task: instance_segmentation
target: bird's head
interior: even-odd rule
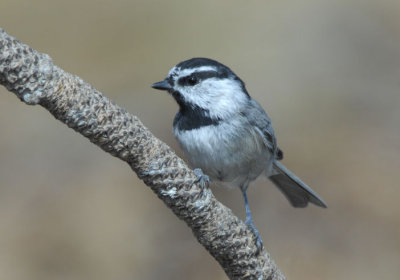
[[[178,64],[171,69],[164,80],[150,85],[156,89],[168,91],[174,98],[180,106],[180,110],[184,111],[188,108],[197,108],[207,111],[210,117],[217,118],[224,118],[241,110],[250,98],[241,79],[226,66],[214,60],[206,58],[192,58]]]

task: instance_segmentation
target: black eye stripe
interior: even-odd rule
[[[211,78],[215,78],[222,79],[227,78],[229,77],[229,73],[225,71],[219,71],[221,72],[213,71],[203,71],[199,72],[195,72],[190,75],[183,77],[178,80],[178,84],[182,86],[193,86],[195,83],[192,82],[195,80],[198,82]]]

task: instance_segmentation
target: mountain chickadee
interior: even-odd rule
[[[262,174],[269,178],[284,194],[293,207],[306,207],[309,202],[321,207],[327,208],[326,203],[309,187],[279,162],[283,157],[282,151],[278,148],[271,121],[261,106],[253,99],[249,95],[242,80],[227,67],[216,61],[206,58],[195,58],[181,62],[170,70],[165,80],[152,84],[152,88],[169,91],[179,105],[179,111],[174,118],[173,129],[175,135],[192,167],[199,168],[215,182],[232,187],[239,187],[243,194],[246,210],[246,223],[255,235],[257,248],[262,249],[262,240],[258,231],[253,223],[246,192],[248,185]]]

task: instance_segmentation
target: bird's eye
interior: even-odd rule
[[[187,81],[188,85],[193,86],[197,84],[198,83],[198,79],[194,76],[189,76],[191,77],[188,77]]]

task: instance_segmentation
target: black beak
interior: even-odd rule
[[[172,88],[168,81],[166,80],[162,80],[164,81],[157,82],[151,85],[152,88],[160,90],[167,90],[167,91],[172,89]]]

